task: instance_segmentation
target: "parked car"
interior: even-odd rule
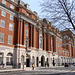
[[[65,67],[69,67],[69,64],[65,63],[64,66]]]
[[[75,62],[73,65],[75,66]]]

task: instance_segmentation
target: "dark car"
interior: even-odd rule
[[[64,66],[65,67],[69,67],[69,64],[65,63]]]
[[[75,62],[73,65],[75,66]]]

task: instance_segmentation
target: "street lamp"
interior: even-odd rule
[[[58,51],[58,67],[59,65],[59,49]]]
[[[52,53],[53,57],[53,66],[55,66],[54,55],[55,57],[54,53]]]

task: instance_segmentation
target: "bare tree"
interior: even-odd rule
[[[75,0],[43,0],[43,3],[41,3],[42,11],[43,14],[45,18],[46,18],[54,23],[56,27],[59,27],[60,25],[61,30],[64,26],[65,27],[68,29],[75,31]]]

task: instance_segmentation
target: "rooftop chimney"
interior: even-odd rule
[[[37,13],[38,12],[34,11],[34,14],[37,15]]]
[[[45,19],[44,17],[43,22],[47,23],[46,17]]]
[[[20,4],[21,0],[18,0],[18,4]]]
[[[29,4],[25,4],[24,6],[28,9],[29,9]]]

